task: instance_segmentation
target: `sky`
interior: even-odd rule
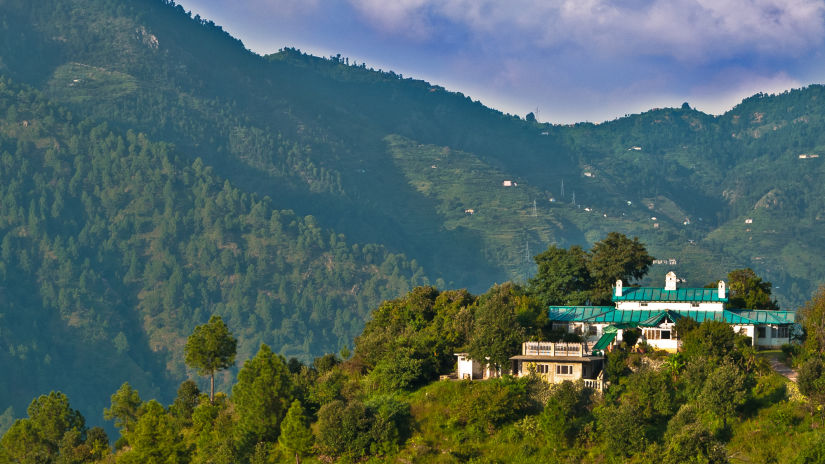
[[[186,10],[217,23],[255,53],[268,54],[289,46],[317,56],[341,55],[356,63],[426,81],[464,94],[502,112],[523,116],[532,111],[539,121],[555,123],[602,122],[653,108],[681,106],[683,102],[706,113],[721,114],[755,92],[774,93],[825,81],[825,0],[295,0],[178,0]]]

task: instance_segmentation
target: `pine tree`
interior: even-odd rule
[[[309,453],[313,444],[313,437],[312,432],[308,426],[308,419],[302,406],[300,401],[296,399],[292,403],[284,420],[281,425],[280,434],[278,441],[280,446],[291,453],[295,453],[296,463],[300,464],[300,457]]]

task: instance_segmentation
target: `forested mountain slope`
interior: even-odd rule
[[[68,360],[83,356],[71,350],[89,350],[88,362],[123,370],[101,389],[110,393],[128,372],[182,374],[180,360],[162,354],[213,311],[224,315],[241,338],[241,360],[262,340],[279,352],[305,358],[342,347],[361,329],[369,307],[423,281],[480,291],[496,281],[525,280],[535,269],[530,258],[550,245],[590,244],[612,231],[639,236],[656,258],[676,258],[677,265],[653,266],[647,277],[659,281],[670,268],[696,286],[721,277],[732,269],[750,266],[776,285],[774,295],[789,309],[805,300],[825,274],[823,222],[825,215],[823,87],[815,86],[774,96],[756,95],[718,118],[688,108],[660,109],[600,124],[551,125],[507,115],[433,84],[371,69],[338,56],[323,60],[289,48],[265,58],[252,53],[210,21],[188,14],[184,7],[162,0],[0,0],[0,73],[3,77],[3,149],[10,158],[1,191],[14,207],[4,208],[1,234],[9,240],[3,289],[3,357],[22,370],[23,358],[35,359],[45,377],[27,376],[20,386],[28,400],[39,379],[73,375]],[[135,366],[105,356],[119,351],[132,357]],[[56,364],[48,343],[59,344],[64,361]]]
[[[181,348],[193,327],[215,314],[221,314],[239,337],[239,359],[249,358],[263,342],[277,346],[281,353],[306,359],[319,352],[335,352],[348,345],[361,330],[370,309],[379,302],[427,281],[417,265],[376,245],[352,245],[336,232],[320,227],[314,217],[297,217],[293,212],[275,209],[270,199],[244,193],[214,174],[199,158],[191,163],[181,160],[171,146],[131,131],[122,133],[88,120],[74,123],[70,112],[49,103],[41,94],[0,80],[0,104],[6,111],[0,123],[0,355],[4,373],[0,385],[3,410],[12,403],[20,413],[32,391],[60,390],[75,392],[82,410],[106,405],[86,401],[102,401],[126,379],[153,395],[186,377]]]
[[[657,256],[678,258],[679,274],[704,283],[734,267],[751,265],[776,283],[780,301],[797,305],[811,292],[811,277],[823,273],[810,259],[822,246],[817,229],[822,210],[817,181],[822,159],[800,160],[797,155],[822,149],[821,87],[812,87],[778,96],[756,95],[720,118],[688,108],[656,110],[598,125],[552,126],[503,114],[436,85],[370,69],[343,58],[318,59],[291,49],[266,57],[257,56],[208,20],[188,15],[183,6],[158,0],[86,0],[29,2],[4,0],[2,72],[37,87],[78,114],[174,143],[184,157],[199,157],[244,190],[265,195],[361,242],[380,242],[419,261],[431,276],[451,276],[451,285],[483,289],[492,281],[526,278],[533,268],[529,257],[554,242],[562,244],[592,242],[612,229],[640,236]],[[519,194],[503,193],[503,180],[515,181]],[[436,171],[449,154],[451,176]],[[427,151],[430,164],[419,163],[421,150]],[[751,227],[742,226],[749,216],[758,216]]]

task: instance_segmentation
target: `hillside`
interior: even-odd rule
[[[126,379],[153,396],[187,376],[180,350],[193,327],[215,313],[223,316],[239,336],[239,359],[249,358],[263,342],[277,346],[281,353],[307,360],[319,352],[334,352],[350,344],[362,328],[370,307],[427,280],[418,266],[380,246],[351,244],[343,236],[319,226],[315,218],[273,208],[271,199],[243,193],[197,159],[191,164],[180,159],[173,147],[135,132],[120,133],[88,120],[72,124],[72,115],[35,92],[0,80],[0,104],[6,111],[0,122],[0,340],[0,362],[5,374],[0,384],[1,407],[23,411],[31,392],[59,388],[76,397],[81,410],[94,410],[106,405],[105,398]],[[231,382],[231,373],[221,383]]]
[[[1,0],[0,5],[0,73],[3,77],[2,150],[10,154],[2,185],[4,241],[2,299],[3,366],[20,367],[23,359],[36,359],[40,375],[26,375],[27,383],[1,383],[19,412],[33,392],[75,380],[71,362],[91,363],[99,373],[84,380],[93,389],[111,368],[118,371],[99,388],[108,393],[126,377],[145,376],[144,392],[185,375],[179,358],[168,353],[192,327],[217,311],[241,334],[241,360],[265,340],[277,352],[306,359],[348,345],[363,326],[369,307],[421,283],[480,292],[494,282],[525,280],[536,269],[530,258],[550,245],[590,244],[614,230],[640,238],[655,257],[676,259],[677,265],[654,265],[647,277],[658,281],[671,268],[696,286],[722,277],[731,269],[750,266],[772,283],[781,305],[792,309],[806,300],[823,276],[825,201],[823,174],[825,158],[825,87],[814,86],[777,95],[755,95],[720,117],[688,108],[658,109],[600,124],[549,125],[505,114],[434,84],[352,63],[345,57],[317,58],[290,48],[266,57],[253,54],[211,21],[188,14],[183,6],[164,0]]]

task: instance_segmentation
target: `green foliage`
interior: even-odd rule
[[[627,351],[619,349],[606,353],[606,360],[604,370],[604,379],[614,385],[618,385],[621,377],[625,375],[629,371],[627,363],[628,357]]]
[[[587,268],[587,253],[576,245],[566,249],[551,245],[548,249],[533,258],[538,267],[536,275],[529,280],[529,290],[544,307],[552,305],[581,305],[586,303],[589,298],[592,285],[592,279]]]
[[[222,370],[234,365],[237,346],[237,342],[219,316],[213,315],[206,324],[197,326],[187,340],[185,347],[185,361],[188,366],[196,369],[202,375],[210,375],[210,401],[214,400],[214,376],[216,371]]]
[[[808,351],[821,355],[825,354],[825,286],[820,286],[812,297],[799,312],[800,320],[806,335],[805,345]]]
[[[138,392],[127,382],[125,382],[115,393],[111,395],[111,406],[103,410],[103,417],[107,420],[113,420],[115,425],[121,432],[122,438],[134,431],[134,427],[139,417],[141,412],[140,408],[143,403]]]
[[[79,412],[71,408],[67,396],[59,392],[52,392],[48,395],[42,395],[32,401],[27,410],[28,417],[16,421],[0,439],[0,462],[43,463],[74,462],[90,462],[94,457],[89,453],[90,447],[83,442],[86,434],[85,420]]]
[[[731,362],[726,362],[718,366],[707,379],[698,399],[701,405],[711,413],[722,418],[723,428],[727,426],[727,420],[745,404],[748,399],[750,387],[750,380],[746,373],[737,365]]]
[[[653,259],[636,236],[633,240],[620,233],[611,232],[603,239],[595,243],[589,252],[585,252],[581,247],[575,246],[565,249],[552,245],[545,251],[534,258],[538,268],[536,275],[529,281],[529,291],[544,305],[581,305],[587,302],[594,304],[611,304],[612,287],[619,278],[627,282],[640,279],[645,275]]]
[[[648,253],[644,245],[635,236],[632,240],[620,233],[611,232],[603,239],[595,243],[591,249],[587,263],[587,267],[594,284],[592,292],[592,299],[595,304],[609,304],[611,300],[611,289],[613,284],[620,279],[628,281],[641,279],[646,273],[653,259]]]
[[[688,404],[682,406],[678,413],[671,419],[667,426],[667,430],[663,440],[666,445],[665,451],[661,461],[666,464],[696,463],[711,464],[721,464],[729,462],[723,443],[716,439],[713,433],[702,423],[694,405]]]
[[[735,339],[735,334],[731,326],[722,321],[710,320],[705,320],[696,329],[681,335],[683,351],[687,357],[702,357],[717,361],[731,353],[734,347]]]
[[[501,368],[506,371],[509,358],[518,352],[519,347],[524,340],[526,331],[518,322],[517,308],[523,303],[525,296],[519,287],[509,283],[494,286],[484,295],[480,297],[468,350],[470,357],[495,368]]]
[[[565,381],[560,384],[554,386],[542,412],[538,417],[538,423],[548,439],[548,443],[555,447],[561,448],[573,446],[576,440],[586,424],[590,423],[593,419],[590,411],[592,391],[569,381]]]
[[[195,382],[191,380],[187,380],[182,382],[177,391],[177,395],[173,403],[169,408],[170,413],[185,425],[190,425],[192,416],[195,407],[197,407],[200,401],[200,391]]]
[[[596,410],[596,415],[598,426],[599,436],[603,444],[605,454],[620,456],[628,456],[644,449],[649,440],[645,435],[645,425],[642,421],[638,409],[639,405],[631,403],[621,403],[617,405],[606,405]]]
[[[262,345],[255,357],[245,362],[238,374],[238,381],[232,390],[232,397],[238,417],[236,430],[239,450],[245,455],[251,454],[257,442],[275,442],[280,432],[281,424],[293,400],[293,388],[286,362],[282,356],[273,353],[268,346]]]
[[[527,386],[529,379],[516,379],[509,377],[505,377],[488,380],[484,382],[474,382],[469,384],[464,392],[462,401],[453,412],[456,423],[473,431],[490,433],[500,426],[517,418],[527,412],[532,405]]]
[[[180,434],[161,404],[154,400],[150,400],[144,406],[140,417],[135,425],[134,430],[124,435],[130,445],[129,449],[118,457],[117,463],[141,463],[150,464],[173,463],[189,463],[188,450]]]
[[[797,383],[799,387],[799,391],[803,394],[810,397],[817,403],[822,404],[825,402],[825,368],[821,359],[817,357],[811,357],[800,366],[798,374]]]
[[[322,406],[318,413],[318,430],[317,441],[323,452],[336,456],[345,456],[356,459],[368,453],[370,439],[369,430],[371,425],[366,408],[360,401],[353,401],[347,404],[337,399]]]
[[[300,401],[296,399],[292,402],[280,427],[280,433],[278,438],[278,442],[280,446],[290,453],[294,454],[296,458],[307,455],[311,450],[314,440],[313,434],[309,427],[309,420],[305,413]]]
[[[194,409],[192,419],[192,433],[194,437],[194,449],[191,455],[193,464],[230,464],[238,461],[239,457],[236,448],[235,432],[237,420],[237,416],[231,411],[231,404],[223,393],[218,393],[213,403],[206,398]]]
[[[747,309],[770,310],[778,310],[779,306],[771,297],[772,286],[771,282],[764,282],[751,268],[745,268],[732,271],[727,275],[727,281],[730,294],[727,307],[731,309]]]

